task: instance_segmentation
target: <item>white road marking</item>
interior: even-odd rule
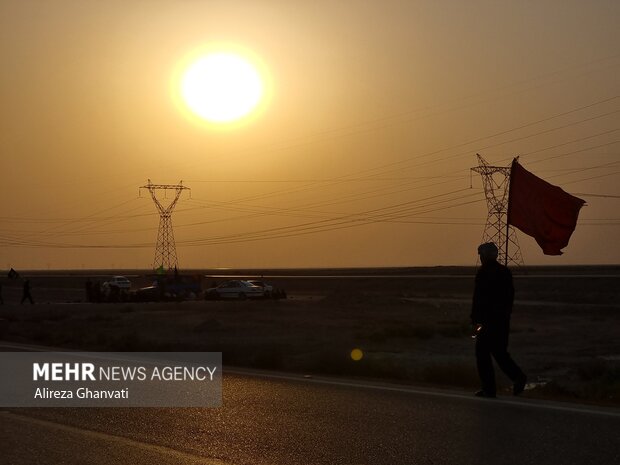
[[[620,418],[620,410],[616,409],[594,408],[582,405],[572,406],[544,400],[516,398],[512,399],[505,398],[485,399],[477,397],[472,394],[466,394],[438,389],[430,389],[382,384],[375,384],[368,382],[351,381],[334,379],[308,377],[308,375],[292,375],[224,367],[224,375],[229,374],[306,383],[327,385],[393,392],[398,392],[411,394],[456,399],[477,402],[508,405],[529,408],[566,412],[608,416]]]

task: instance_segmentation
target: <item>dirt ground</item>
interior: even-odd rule
[[[222,351],[225,365],[380,379],[406,383],[453,387],[471,390],[478,386],[473,354],[474,343],[470,336],[469,317],[474,270],[469,268],[433,268],[429,269],[304,271],[305,277],[292,276],[295,272],[238,272],[258,276],[286,290],[290,298],[278,301],[191,301],[168,303],[139,303],[93,304],[83,302],[85,278],[98,279],[93,272],[54,272],[29,274],[35,305],[19,305],[21,282],[3,280],[4,305],[0,307],[0,336],[6,340],[65,348],[95,351]],[[569,268],[526,268],[515,271],[516,302],[513,313],[510,352],[530,378],[526,396],[620,405],[620,267],[573,267]],[[202,271],[204,288],[224,279],[211,271]],[[148,278],[139,272],[131,273],[134,286],[148,285]],[[498,373],[498,382],[507,391],[511,387],[508,379]],[[363,358],[355,362],[350,355],[353,349],[361,349]]]

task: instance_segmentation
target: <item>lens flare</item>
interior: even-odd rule
[[[355,361],[360,361],[363,357],[363,353],[361,349],[357,348],[356,348],[352,350],[350,355],[352,360]]]

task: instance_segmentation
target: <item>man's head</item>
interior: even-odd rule
[[[478,252],[482,264],[488,263],[497,260],[498,254],[498,248],[494,243],[490,242],[482,244],[478,247]]]

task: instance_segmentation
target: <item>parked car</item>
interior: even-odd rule
[[[277,288],[271,285],[259,280],[248,280],[248,282],[257,286],[263,289],[265,298],[280,299],[284,299],[287,297],[286,293],[283,289]]]
[[[115,276],[103,283],[100,288],[99,294],[99,298],[101,301],[112,302],[124,301],[128,298],[131,286],[131,282],[124,276]]]
[[[225,299],[230,298],[244,300],[250,298],[261,298],[265,295],[264,290],[260,287],[243,280],[229,280],[213,288],[207,289],[205,292],[205,300]]]
[[[131,283],[128,278],[127,278],[123,276],[113,276],[110,280],[105,283],[104,282],[104,287],[106,284],[110,287],[117,287],[118,289],[125,290],[129,290],[131,287]]]
[[[270,297],[272,294],[274,290],[273,286],[266,283],[262,281],[256,280],[248,280],[249,283],[259,287],[263,289],[265,298],[266,297]]]

